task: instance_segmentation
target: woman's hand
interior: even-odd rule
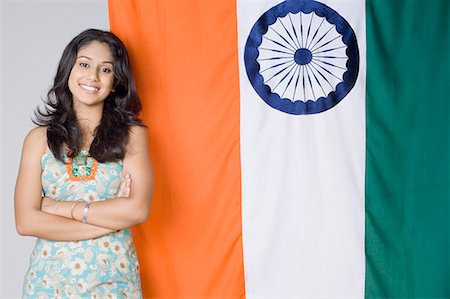
[[[126,175],[122,177],[121,182],[119,186],[118,191],[116,195],[116,197],[129,197],[131,192],[131,176],[128,174],[126,174]]]
[[[43,197],[41,203],[41,211],[46,213],[63,217],[73,219],[74,208],[83,209],[78,207],[78,202],[72,201],[65,201],[55,200],[47,197]],[[124,197],[126,198],[130,196],[131,190],[131,177],[128,173],[127,175],[123,176],[119,185],[117,193],[115,197]],[[83,203],[85,201],[79,200],[79,203]],[[84,205],[80,205],[81,208]]]

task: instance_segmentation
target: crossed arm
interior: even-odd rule
[[[41,197],[41,158],[46,149],[46,128],[33,129],[26,138],[24,143],[18,177],[16,182],[15,199],[16,228],[19,234],[60,241],[73,241],[94,238],[144,222],[148,216],[151,204],[151,196],[153,185],[146,130],[141,127],[133,127],[130,133],[130,139],[125,157],[123,161],[123,173],[129,174],[123,180],[117,197],[98,202],[93,202],[90,206],[87,223],[81,223],[82,211],[86,205],[82,203],[76,205],[73,210],[74,219],[72,219],[71,212],[73,202],[63,202]],[[130,189],[131,177],[133,178],[133,187]]]

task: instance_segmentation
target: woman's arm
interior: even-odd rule
[[[151,196],[153,188],[153,178],[149,153],[146,128],[135,126],[130,133],[130,137],[125,157],[123,161],[123,173],[127,174],[128,178],[133,177],[131,193],[128,188],[129,197],[117,197],[109,200],[93,202],[91,203],[86,217],[87,223],[116,230],[127,228],[139,223],[143,222],[147,219],[151,205]],[[43,202],[49,205],[44,210],[50,213],[69,218],[74,217],[77,221],[82,221],[83,217],[83,211],[86,207],[86,203],[83,202],[75,206],[70,202],[57,202],[49,200]]]
[[[63,217],[48,214],[41,211],[42,188],[41,181],[41,159],[46,149],[46,128],[40,127],[32,130],[26,137],[24,142],[18,176],[16,183],[14,200],[15,212],[16,228],[19,234],[38,237],[58,241],[74,241],[95,238],[112,232],[116,230],[82,223],[78,221],[67,219]]]

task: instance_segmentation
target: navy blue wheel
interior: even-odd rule
[[[357,40],[354,32],[346,20],[330,7],[313,0],[286,0],[265,12],[252,27],[245,46],[244,57],[246,71],[251,84],[260,97],[270,106],[285,113],[299,115],[320,113],[333,107],[345,97],[353,87],[357,78],[359,67],[359,56]]]

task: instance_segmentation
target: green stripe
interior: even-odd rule
[[[450,0],[367,0],[367,147],[366,194],[366,298],[450,298],[450,148],[449,144],[450,136]]]

